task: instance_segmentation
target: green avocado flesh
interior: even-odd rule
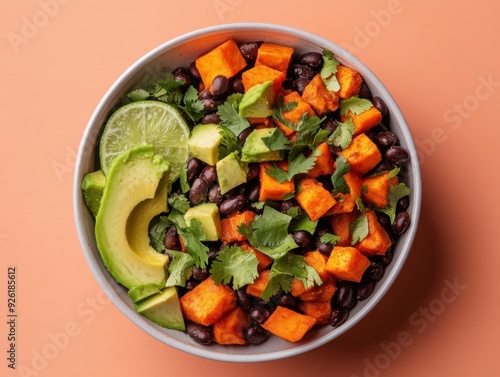
[[[178,297],[175,287],[166,287],[159,292],[135,304],[135,310],[148,319],[158,325],[170,329],[184,331],[185,329],[185,324]]]

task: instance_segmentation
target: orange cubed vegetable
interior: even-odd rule
[[[383,255],[392,244],[391,240],[387,232],[384,227],[380,223],[374,211],[370,209],[366,209],[365,214],[368,219],[369,234],[354,246],[362,253],[369,256],[372,255]]]
[[[251,211],[246,211],[242,212],[239,212],[221,220],[221,238],[222,242],[226,243],[246,241],[246,237],[240,233],[239,234],[238,227],[243,224],[247,225],[255,218],[255,213]]]
[[[363,133],[354,138],[349,146],[340,153],[346,158],[352,170],[362,175],[364,175],[377,165],[383,159],[380,151],[374,142],[372,141]]]
[[[337,214],[330,217],[330,222],[332,230],[332,233],[340,237],[340,239],[337,243],[337,245],[342,246],[347,246],[351,245],[351,240],[352,240],[349,227],[351,223],[355,221],[359,216],[360,212],[356,209],[351,212]]]
[[[271,200],[282,200],[285,195],[292,193],[295,191],[294,181],[292,180],[281,183],[272,177],[267,174],[266,170],[270,168],[270,165],[266,163],[260,163],[260,186],[259,199],[260,201]],[[287,161],[281,161],[276,164],[281,169],[287,171]]]
[[[335,111],[339,106],[339,98],[335,92],[329,91],[326,87],[320,74],[316,74],[313,78],[305,88],[302,94],[302,99],[308,103],[314,110],[318,115],[322,115],[329,111]]]
[[[308,171],[307,176],[314,178],[323,175],[330,175],[334,173],[335,167],[335,162],[331,154],[329,146],[327,142],[323,142],[316,147],[322,153],[318,156],[317,156],[313,167]]]
[[[259,272],[263,270],[270,265],[273,261],[273,260],[266,255],[251,246],[246,242],[244,242],[238,245],[244,250],[254,253],[259,263],[258,264],[258,270]]]
[[[308,265],[314,268],[318,273],[323,282],[324,282],[332,277],[330,275],[326,269],[326,265],[327,257],[318,251],[311,251],[304,254],[304,262]],[[306,289],[302,281],[298,279],[293,279],[292,283],[291,294],[296,297],[300,296],[306,292],[311,291],[315,286]]]
[[[269,280],[269,278],[270,270],[264,270],[260,271],[259,276],[255,279],[253,283],[247,285],[246,292],[247,293],[255,297],[260,297],[264,291],[266,287]]]
[[[322,285],[318,286],[314,286],[313,289],[307,291],[298,296],[303,301],[307,302],[308,301],[324,301],[331,300],[336,290],[335,280],[330,276],[330,278],[324,281]]]
[[[294,50],[292,47],[271,43],[265,42],[258,48],[257,57],[255,63],[256,66],[260,65],[264,65],[271,68],[275,69],[279,71],[286,72],[288,69]]]
[[[377,207],[382,208],[386,207],[389,203],[388,195],[390,186],[398,184],[398,177],[396,176],[389,178],[389,172],[374,176],[365,178],[362,183],[363,191],[361,195],[362,198],[365,203],[373,205]]]
[[[304,314],[316,318],[316,325],[328,324],[332,310],[331,299],[326,301],[308,301],[300,302],[299,308]]]
[[[270,117],[265,118],[261,118],[249,117],[246,119],[250,122],[249,123],[256,126],[269,127],[271,121]]]
[[[279,71],[264,65],[256,65],[242,73],[242,81],[246,92],[252,87],[258,84],[268,81],[273,81],[273,84],[275,93],[279,92],[282,84],[286,77],[284,72]]]
[[[370,260],[354,247],[346,246],[347,247],[339,246],[334,246],[334,247],[327,262],[326,268],[336,279],[356,282],[360,282],[363,274],[370,264]]]
[[[346,194],[340,193],[336,194],[337,203],[330,209],[326,215],[336,214],[349,212],[353,211],[353,210],[356,205],[356,198],[361,195],[362,179],[359,174],[352,171],[348,171],[344,176],[346,182],[350,189],[350,192]]]
[[[298,189],[295,197],[299,204],[309,216],[312,221],[315,221],[327,213],[328,211],[336,202],[332,194],[327,190],[326,190],[320,182],[313,178],[303,178],[298,184]]]
[[[315,113],[311,106],[305,101],[302,98],[298,92],[294,91],[283,96],[283,104],[286,104],[294,102],[298,105],[294,108],[289,111],[283,112],[283,116],[286,121],[297,124],[304,113],[308,113],[311,116],[315,115]],[[288,127],[280,122],[276,121],[277,125],[287,137],[288,137],[295,133],[295,132],[292,128]]]
[[[219,75],[223,75],[229,79],[242,70],[247,64],[236,43],[232,38],[228,40],[196,58],[195,63],[204,84],[205,88],[211,87],[214,78]]]
[[[193,289],[185,294],[180,299],[181,308],[185,319],[206,326],[211,325],[218,321],[230,311],[236,308],[236,297],[234,291],[227,286],[222,284],[218,285],[209,277]]]
[[[287,308],[281,306],[277,306],[275,311],[270,316],[262,325],[262,327],[278,337],[290,342],[299,342],[311,328],[315,325],[316,321],[314,317],[299,313]]]
[[[368,131],[372,128],[378,125],[382,120],[382,115],[380,111],[373,106],[371,108],[355,116],[350,110],[346,116],[341,116],[341,119],[344,123],[350,117],[354,125],[354,131],[353,136],[355,137],[362,133],[364,133]]]
[[[338,96],[342,99],[347,99],[355,95],[359,94],[363,81],[361,75],[356,71],[348,67],[341,65],[337,66],[337,74],[336,72],[337,79],[340,85],[340,89],[338,92]]]
[[[221,319],[213,325],[213,332],[214,342],[225,345],[233,344],[236,345],[242,345],[246,344],[244,333],[245,329],[250,325],[247,314],[239,307],[238,307],[228,313]]]

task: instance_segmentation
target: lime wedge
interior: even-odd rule
[[[100,161],[102,170],[106,175],[113,160],[127,150],[143,145],[152,145],[155,153],[163,156],[166,161],[170,162],[170,182],[174,182],[178,178],[181,167],[188,157],[188,150],[189,128],[179,111],[171,105],[161,102],[148,100],[135,102],[122,106],[112,114],[105,126],[100,143]]]

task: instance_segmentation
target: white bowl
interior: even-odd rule
[[[191,354],[215,360],[237,362],[260,362],[288,357],[306,352],[333,340],[356,324],[376,306],[396,279],[409,253],[417,228],[421,203],[421,179],[417,156],[410,131],[405,120],[393,98],[376,76],[362,63],[349,53],[332,42],[306,32],[287,27],[268,24],[245,23],[222,25],[194,31],[164,43],[143,56],[120,76],[101,100],[90,119],[81,140],[74,178],[74,208],[77,231],[85,256],[95,277],[114,305],[139,327],[158,340],[168,345]],[[406,184],[411,189],[409,212],[412,220],[408,229],[400,238],[395,248],[393,261],[387,268],[383,279],[377,283],[375,291],[367,300],[360,302],[351,310],[348,320],[342,325],[336,328],[326,325],[310,331],[300,343],[290,343],[273,336],[261,345],[245,346],[199,345],[192,341],[185,333],[161,328],[136,313],[124,287],[116,283],[104,266],[97,248],[94,233],[94,220],[84,203],[80,187],[83,176],[87,173],[96,170],[96,160],[99,136],[107,118],[122,96],[139,83],[152,82],[165,72],[170,71],[179,66],[186,66],[201,53],[228,39],[233,38],[239,42],[266,41],[293,46],[298,54],[310,51],[322,52],[323,47],[333,52],[340,62],[360,72],[371,91],[384,100],[390,111],[390,129],[399,136],[400,144],[410,152],[410,160],[404,171]]]

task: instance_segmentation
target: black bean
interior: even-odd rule
[[[167,230],[166,236],[164,242],[164,244],[167,249],[174,250],[180,250],[182,249],[179,238],[178,236],[176,227],[172,224]]]
[[[220,187],[218,184],[214,184],[216,185],[211,186],[208,192],[208,198],[209,202],[213,203],[217,203],[221,200],[222,196],[220,191]]]
[[[189,337],[199,344],[206,345],[212,343],[213,339],[213,334],[211,329],[207,327],[195,323],[189,322],[186,325],[186,330]]]
[[[216,96],[220,96],[226,93],[229,89],[229,81],[227,77],[223,75],[217,75],[213,80],[211,90],[212,94]]]
[[[392,223],[392,228],[393,232],[397,235],[400,235],[405,232],[408,228],[410,224],[410,216],[408,212],[404,211],[397,213],[396,217],[393,224]]]
[[[321,127],[325,130],[327,130],[333,132],[335,131],[338,125],[336,121],[334,119],[328,118],[322,123]]]
[[[172,73],[174,80],[179,81],[183,83],[182,87],[185,88],[192,84],[192,80],[188,69],[184,67],[178,67],[172,71]]]
[[[258,181],[250,190],[247,195],[248,201],[248,202],[253,203],[254,203],[259,201],[260,193],[260,184]]]
[[[288,79],[288,78],[284,80],[282,84],[282,88],[286,90],[295,90],[294,81],[295,80]]]
[[[251,127],[247,128],[241,132],[240,133],[238,136],[238,142],[243,145],[245,142],[247,138],[253,130],[254,129],[250,128]]]
[[[195,62],[193,62],[195,61],[191,62],[189,66],[189,70],[192,76],[198,80],[201,80],[201,76]]]
[[[294,296],[290,293],[286,293],[282,295],[281,295],[278,300],[278,304],[292,309],[296,308],[298,305],[299,300]]]
[[[298,204],[296,200],[294,199],[289,199],[291,200],[283,201],[281,203],[280,208],[280,212],[285,213],[285,214],[291,209],[294,207],[298,206]]]
[[[210,248],[208,252],[208,261],[210,265],[213,261],[215,261],[219,254],[219,250],[218,249],[214,249]]]
[[[387,106],[385,102],[379,97],[378,96],[374,96],[371,101],[372,101],[373,106],[378,109],[381,113],[383,118],[385,118],[389,113],[388,107]]]
[[[248,166],[247,178],[246,176],[247,181],[251,181],[259,176],[259,170],[260,172],[259,164],[257,163],[250,163]]]
[[[371,100],[372,99],[372,95],[370,90],[367,85],[363,82],[363,83],[361,86],[359,94],[358,93],[359,98],[367,99]]]
[[[291,70],[291,76],[294,77],[301,77],[309,79],[313,78],[315,74],[314,72],[309,66],[301,64],[292,64],[290,68]]]
[[[347,319],[349,314],[349,311],[343,308],[334,308],[331,313],[330,316],[330,325],[334,327],[337,327],[344,323]]]
[[[202,124],[219,124],[221,121],[220,117],[214,112],[206,114],[202,117],[202,118],[200,122]]]
[[[205,98],[200,100],[204,107],[204,110],[208,112],[212,112],[216,111],[218,106],[218,102],[211,98]]]
[[[321,241],[320,237],[317,237],[315,245],[317,250],[321,253],[327,256],[329,256],[333,249],[333,244],[329,242],[327,243]]]
[[[189,157],[187,164],[187,180],[190,184],[198,174],[203,165],[203,162],[193,157]]]
[[[237,77],[239,78],[234,78],[234,79],[230,81],[230,89],[231,93],[244,93],[245,91],[245,89],[242,81],[241,78]]]
[[[206,165],[201,172],[199,177],[206,181],[204,182],[210,183],[215,182],[217,179],[217,174],[215,166],[207,165]]]
[[[298,230],[300,231],[294,231],[292,235],[294,240],[297,245],[301,247],[305,247],[309,245],[311,241],[311,235],[309,232],[302,230]]]
[[[201,282],[209,277],[209,273],[207,269],[205,268],[198,267],[194,266],[193,268],[192,266],[192,278],[196,280]]]
[[[200,100],[209,99],[213,99],[213,96],[209,89],[202,90],[204,91],[199,92],[198,96]]]
[[[380,212],[376,212],[377,218],[381,225],[383,226],[385,230],[391,231],[392,229],[392,224],[391,224],[389,216],[387,214]]]
[[[386,252],[382,255],[377,256],[377,260],[384,266],[388,266],[391,262],[393,258],[393,249],[391,246],[390,248],[386,250]]]
[[[189,194],[189,200],[192,205],[196,205],[200,204],[204,202],[206,197],[208,188],[207,184],[204,180],[199,177],[193,181]]]
[[[240,51],[244,58],[248,61],[254,61],[256,60],[259,46],[256,42],[253,42],[249,43],[244,43],[239,46]]]
[[[260,326],[252,326],[247,329],[245,333],[245,337],[248,343],[255,345],[261,344],[269,338],[269,332]]]
[[[384,172],[388,172],[396,168],[396,166],[392,164],[387,162],[388,161],[384,161],[378,165],[375,169],[375,172],[379,173]]]
[[[372,280],[377,281],[381,280],[385,272],[385,269],[381,262],[371,261],[370,265],[368,268],[368,275]]]
[[[220,203],[219,210],[220,214],[227,216],[234,213],[238,211],[242,208],[247,204],[247,200],[244,195],[240,194],[238,194],[231,198],[225,200]]]
[[[296,91],[300,94],[302,94],[307,86],[310,82],[310,79],[304,77],[300,77],[295,80],[294,81],[294,87]]]
[[[350,282],[344,281],[337,281],[337,288],[333,299],[337,305],[343,308],[350,309],[356,304],[356,295],[354,287]]]
[[[409,196],[405,196],[405,197],[400,198],[397,204],[396,209],[397,212],[405,211],[408,209],[410,202]]]
[[[247,311],[251,309],[253,300],[252,296],[249,294],[245,292],[247,291],[243,288],[242,288],[235,290],[235,293],[238,305],[243,309]]]
[[[400,146],[391,146],[385,153],[385,158],[387,162],[395,165],[398,166],[405,163],[409,159],[409,155],[408,151],[404,148]]]
[[[261,324],[267,320],[271,314],[270,308],[266,305],[264,304],[259,304],[252,307],[249,312],[249,320],[255,323]]]
[[[298,61],[302,64],[315,68],[320,66],[323,63],[322,54],[317,52],[308,52],[299,56]]]
[[[373,292],[375,287],[375,283],[374,282],[371,278],[367,277],[364,276],[357,288],[356,295],[357,300],[360,301],[366,300]]]
[[[186,281],[185,288],[185,289],[189,291],[195,288],[199,283],[199,281],[193,279],[189,279]]]
[[[397,136],[392,132],[390,131],[382,131],[375,136],[374,140],[376,144],[380,147],[385,149],[390,147],[394,145],[398,140]]]

